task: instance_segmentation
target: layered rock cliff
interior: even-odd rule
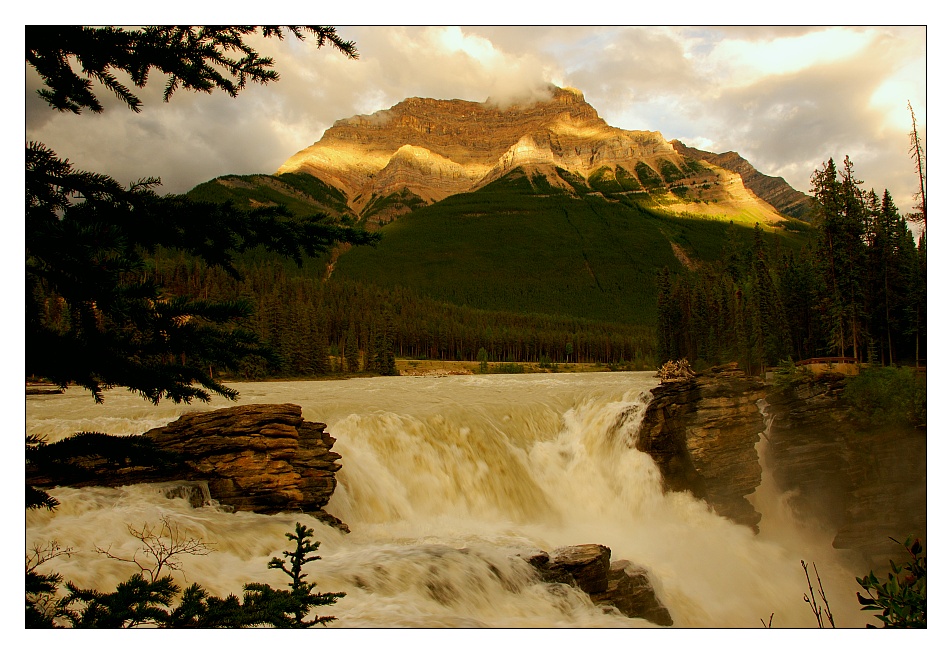
[[[642,190],[646,173],[655,177],[666,187],[693,183],[694,195],[724,203],[717,208],[722,214],[732,202],[768,222],[780,219],[773,208],[743,186],[739,175],[715,166],[689,162],[659,132],[622,130],[608,125],[576,89],[552,87],[550,100],[503,107],[491,102],[408,98],[387,110],[337,121],[316,143],[290,157],[276,173],[300,172],[310,174],[341,190],[356,213],[368,216],[371,203],[395,194],[409,194],[427,204],[457,193],[473,191],[521,167],[545,176],[552,185],[573,190],[556,172],[557,167],[587,179],[594,174],[625,175],[631,190]],[[680,204],[682,200],[671,194],[672,209],[703,211],[707,205]]]
[[[718,514],[756,529],[761,516],[747,499],[761,483],[762,471],[755,445],[765,433],[764,465],[799,521],[822,526],[832,534],[832,547],[856,551],[873,569],[884,570],[890,559],[901,560],[905,553],[893,539],[901,541],[911,534],[926,540],[926,431],[900,426],[867,427],[856,421],[842,395],[847,381],[841,374],[830,373],[792,385],[773,385],[746,376],[734,365],[711,369],[691,378],[661,384],[655,389],[633,446],[651,455],[660,468],[665,491],[687,491],[710,504]]]
[[[661,470],[665,491],[688,491],[700,499],[706,500],[718,514],[758,531],[760,515],[747,498],[760,485],[762,472],[755,446],[766,425],[757,403],[767,395],[766,385],[758,379],[748,377],[734,363],[703,372],[692,378],[664,383],[652,390],[654,397],[646,411],[634,444],[636,448],[651,455]]]
[[[926,431],[901,426],[861,427],[852,417],[842,396],[846,381],[842,375],[828,374],[791,386],[773,388],[767,398],[770,426],[765,461],[779,489],[790,494],[789,504],[802,519],[823,524],[834,532],[833,547],[855,550],[863,554],[870,566],[882,569],[890,558],[897,560],[904,558],[904,551],[892,538],[902,542],[910,533],[926,540]]]

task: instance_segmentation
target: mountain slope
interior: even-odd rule
[[[677,152],[684,156],[707,162],[716,166],[739,174],[745,186],[756,195],[773,206],[780,213],[803,220],[809,220],[809,213],[812,206],[812,198],[801,192],[794,189],[781,177],[768,176],[758,171],[745,159],[733,151],[717,154],[689,147],[674,139],[671,143]]]
[[[559,185],[551,184],[542,171],[520,167],[474,192],[456,195],[419,209],[382,228],[383,241],[374,249],[356,248],[342,255],[336,263],[334,278],[393,288],[409,288],[424,296],[462,306],[489,310],[581,318],[619,323],[651,325],[654,321],[656,306],[655,274],[663,267],[679,271],[700,261],[719,258],[730,224],[724,221],[678,218],[655,212],[624,196],[616,200],[597,192],[580,193],[586,182],[562,170]],[[778,228],[774,230],[783,247],[799,245],[801,236]],[[753,230],[737,228],[737,237],[741,245],[752,240]]]

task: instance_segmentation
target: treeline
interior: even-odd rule
[[[219,371],[251,378],[275,376],[312,376],[365,371],[395,375],[394,358],[477,361],[483,349],[489,362],[543,361],[618,364],[637,369],[649,369],[655,364],[654,333],[652,327],[593,321],[568,317],[483,310],[432,300],[403,287],[389,288],[332,277],[322,282],[313,275],[260,259],[243,264],[241,281],[192,259],[165,254],[155,258],[155,280],[171,293],[207,300],[241,298],[250,305],[250,315],[243,325],[257,334],[274,351],[274,358],[250,357],[237,370]]]
[[[812,177],[815,231],[808,245],[796,255],[768,245],[758,226],[752,247],[742,250],[731,232],[719,260],[674,278],[665,268],[658,277],[658,352],[660,361],[686,358],[700,366],[738,360],[751,374],[788,359],[836,356],[886,364],[913,364],[926,360],[926,242],[924,231],[917,243],[887,189],[881,197],[862,188],[848,156],[839,174],[832,159]]]

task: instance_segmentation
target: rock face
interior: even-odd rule
[[[559,548],[550,555],[543,551],[529,553],[523,558],[537,569],[543,581],[573,585],[590,595],[595,604],[615,607],[624,615],[631,618],[641,618],[663,626],[674,624],[669,612],[657,598],[646,568],[634,565],[626,560],[610,561],[611,551],[608,547],[596,544],[587,544]]]
[[[700,499],[706,500],[718,514],[758,531],[760,515],[746,498],[760,485],[762,469],[754,446],[766,425],[756,402],[766,396],[766,386],[762,381],[746,377],[735,363],[700,373],[694,378],[666,383],[652,390],[654,397],[646,412],[634,444],[636,448],[651,455],[661,470],[665,491],[688,491]]]
[[[639,179],[644,179],[645,168],[666,187],[673,183],[692,185],[699,198],[719,201],[721,214],[731,201],[760,216],[764,223],[781,219],[774,209],[744,187],[738,174],[706,164],[687,165],[685,159],[659,132],[622,130],[606,124],[578,90],[553,86],[540,98],[505,107],[491,101],[483,103],[411,97],[383,111],[337,121],[319,141],[290,157],[275,174],[299,172],[312,175],[342,191],[351,209],[363,218],[378,213],[383,198],[399,198],[383,204],[399,204],[403,211],[413,207],[410,197],[421,203],[435,202],[455,193],[474,191],[520,167],[532,176],[543,175],[551,185],[572,191],[572,187],[555,172],[557,167],[588,179],[594,174],[612,179],[624,175],[633,190],[643,190]],[[701,211],[708,205],[691,203],[690,210]],[[681,202],[675,195],[669,194],[668,201]]]
[[[904,560],[904,550],[889,538],[903,541],[910,533],[926,539],[926,432],[908,427],[863,428],[853,420],[842,397],[846,382],[842,375],[828,374],[788,388],[773,388],[767,398],[767,412],[771,420],[765,461],[781,491],[792,491],[788,503],[801,518],[820,522],[835,531],[833,546],[860,552],[872,568],[885,569],[889,559]]]
[[[809,213],[813,205],[813,199],[805,194],[792,188],[783,178],[768,176],[758,171],[745,159],[734,151],[718,154],[689,147],[677,140],[672,140],[672,146],[682,155],[702,160],[721,168],[737,173],[742,179],[744,186],[775,208],[779,212],[797,218],[809,221]]]
[[[800,521],[822,524],[833,533],[832,546],[860,553],[871,568],[884,572],[890,559],[901,560],[906,554],[891,538],[902,541],[911,534],[926,539],[926,431],[900,426],[865,427],[855,420],[842,396],[847,382],[841,373],[829,373],[792,385],[776,386],[745,377],[735,364],[711,369],[692,378],[663,383],[655,389],[634,444],[636,448],[650,454],[660,468],[666,491],[687,491],[708,502],[718,514],[757,530],[760,516],[746,498],[759,486],[762,472],[755,447],[761,432],[766,432],[765,466]],[[766,421],[757,406],[763,399]]]

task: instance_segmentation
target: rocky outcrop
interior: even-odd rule
[[[629,618],[641,618],[662,626],[669,626],[674,624],[670,614],[657,597],[646,568],[634,565],[626,560],[611,562],[611,550],[606,546],[595,544],[587,544],[559,548],[550,555],[542,550],[526,554],[523,558],[537,569],[543,581],[573,585],[590,595],[595,604],[614,607]]]
[[[607,590],[608,581],[607,574],[610,565],[611,549],[602,545],[588,544],[561,548],[554,550],[547,565],[552,569],[556,569],[566,573],[573,579],[580,589],[589,594],[602,593]]]
[[[760,516],[746,497],[760,485],[762,470],[754,447],[766,425],[756,402],[767,394],[765,382],[746,376],[735,363],[706,370],[692,378],[664,383],[652,390],[654,397],[648,407],[634,443],[636,448],[651,455],[661,470],[665,491],[689,491],[696,497],[707,501],[718,514],[757,530]]]
[[[300,406],[291,404],[235,406],[210,412],[187,414],[166,426],[146,432],[143,436],[153,439],[161,448],[183,454],[191,471],[189,478],[207,481],[213,499],[237,509],[265,513],[299,510],[311,513],[320,513],[336,488],[335,472],[340,469],[340,455],[330,450],[336,440],[324,432],[326,424],[303,421]]]
[[[177,463],[162,466],[138,465],[95,457],[77,457],[71,462],[70,486],[116,486],[134,483],[183,480],[206,483],[212,499],[238,510],[272,514],[284,511],[303,511],[347,531],[347,526],[323,510],[337,486],[335,474],[340,468],[340,455],[331,450],[336,440],[324,432],[326,424],[303,421],[301,407],[292,404],[240,405],[213,411],[186,414],[168,425],[148,431],[140,438],[157,444],[161,451],[175,459]],[[28,469],[27,484],[44,485],[52,481],[30,476]]]
[[[883,570],[890,558],[898,560],[904,557],[903,549],[889,538],[902,541],[910,534],[926,538],[926,431],[903,426],[864,426],[855,421],[842,397],[847,382],[842,374],[823,374],[814,379],[774,388],[767,397],[767,413],[771,420],[766,451],[766,463],[780,491],[789,493],[788,503],[802,519],[820,523],[834,530],[833,547],[860,551],[870,566]]]

